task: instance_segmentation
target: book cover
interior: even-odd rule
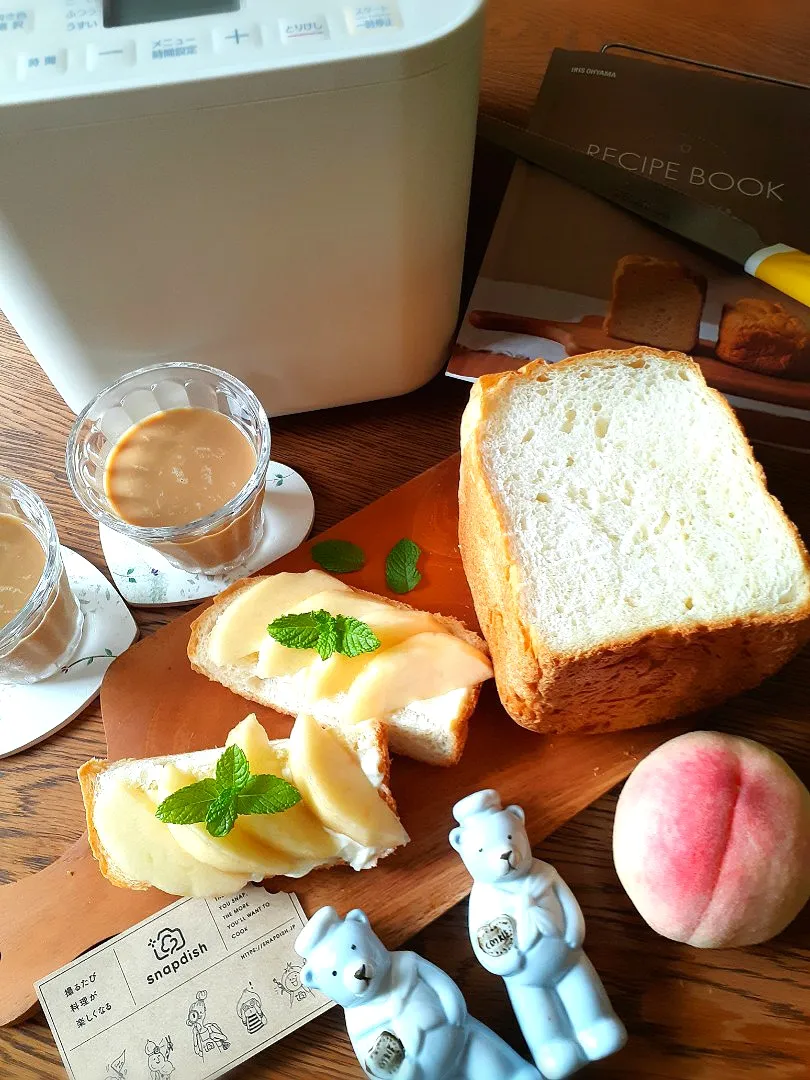
[[[540,356],[551,363],[571,354],[644,344],[687,352],[699,362],[708,381],[731,399],[752,438],[810,450],[810,310],[742,272],[591,193],[526,163],[517,162],[447,372],[469,381],[484,373],[514,368]],[[810,127],[810,90],[616,53],[555,50],[529,123],[532,130],[733,212],[756,227],[766,244],[782,242],[810,249],[810,219],[803,196],[810,187],[810,161],[796,135]]]

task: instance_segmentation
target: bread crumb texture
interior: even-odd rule
[[[660,628],[682,629],[769,613],[790,615],[810,602],[804,550],[776,500],[769,495],[744,435],[724,401],[707,387],[697,365],[638,350],[636,357],[582,364],[570,362],[538,372],[538,378],[518,376],[500,384],[487,403],[485,424],[479,429],[481,461],[489,487],[506,526],[508,543],[519,571],[516,580],[522,618],[553,654],[577,654],[609,641],[627,640]]]

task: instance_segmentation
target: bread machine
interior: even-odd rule
[[[15,7],[0,4],[0,306],[71,408],[77,411],[105,384],[131,369],[163,360],[193,360],[226,369],[249,383],[272,415],[400,394],[426,382],[441,366],[456,322],[476,115],[483,0],[406,0],[361,4],[322,0],[20,0]]]

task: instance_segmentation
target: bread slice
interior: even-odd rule
[[[650,255],[630,254],[618,260],[613,279],[611,304],[605,323],[606,332],[615,338],[665,349],[692,350],[697,343],[707,286],[707,280],[676,261],[666,261]]]
[[[449,691],[439,697],[411,702],[406,708],[380,718],[385,724],[390,751],[433,765],[449,766],[457,763],[462,755],[467,736],[469,720],[477,703],[480,686]],[[211,632],[220,614],[243,589],[250,588],[257,578],[239,580],[215,598],[212,604],[192,624],[188,654],[193,669],[247,699],[291,715],[296,715],[304,707],[301,681],[292,676],[261,679],[239,665],[218,665],[211,657],[208,647]],[[338,727],[342,721],[342,704],[345,694],[305,706],[320,724]],[[459,620],[436,614],[436,618],[454,635],[488,655],[487,646],[479,635],[469,630]],[[355,589],[356,594],[413,611],[408,605]]]
[[[159,766],[171,763],[197,779],[213,775],[221,748],[183,754],[140,759],[123,759],[113,762],[96,759],[89,760],[78,769],[78,777],[85,808],[89,845],[103,875],[115,886],[135,890],[146,890],[156,883],[133,878],[119,865],[114,854],[106,849],[99,834],[95,817],[96,803],[105,783],[111,779],[127,781],[137,787],[145,789],[156,785]],[[346,746],[355,754],[364,772],[395,815],[397,810],[390,788],[390,759],[383,725],[377,721],[366,721],[338,733]],[[362,868],[369,868],[392,851],[371,852],[361,848]],[[322,865],[337,865],[345,860],[339,859]],[[239,883],[233,883],[234,891],[238,891]],[[164,891],[174,891],[164,886]]]
[[[507,711],[519,724],[543,732],[598,732],[653,723],[720,702],[778,670],[810,637],[810,577],[807,552],[796,530],[766,486],[764,476],[729,405],[704,380],[698,366],[683,354],[639,348],[595,353],[554,364],[532,362],[517,372],[485,376],[475,385],[463,418],[460,493],[460,545],[480,624],[491,649],[499,693]]]

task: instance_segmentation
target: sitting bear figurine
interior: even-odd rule
[[[373,931],[363,911],[353,910],[342,920],[333,907],[319,908],[296,940],[295,949],[306,960],[302,976],[305,985],[321,990],[344,1008],[347,1028],[357,1059],[369,1077],[412,1080],[542,1080],[536,1069],[486,1027],[468,1015],[465,1001],[457,985],[443,971],[413,952],[389,952]]]
[[[474,881],[469,902],[469,932],[474,953],[485,969],[503,978],[518,1022],[538,1068],[550,1080],[567,1077],[589,1061],[599,1060],[620,1049],[626,1041],[626,1030],[612,1009],[601,980],[582,949],[585,929],[582,913],[572,893],[553,867],[533,857],[520,806],[503,807],[498,793],[490,789],[471,794],[456,804],[453,813],[460,826],[450,832],[450,843],[460,855]]]

